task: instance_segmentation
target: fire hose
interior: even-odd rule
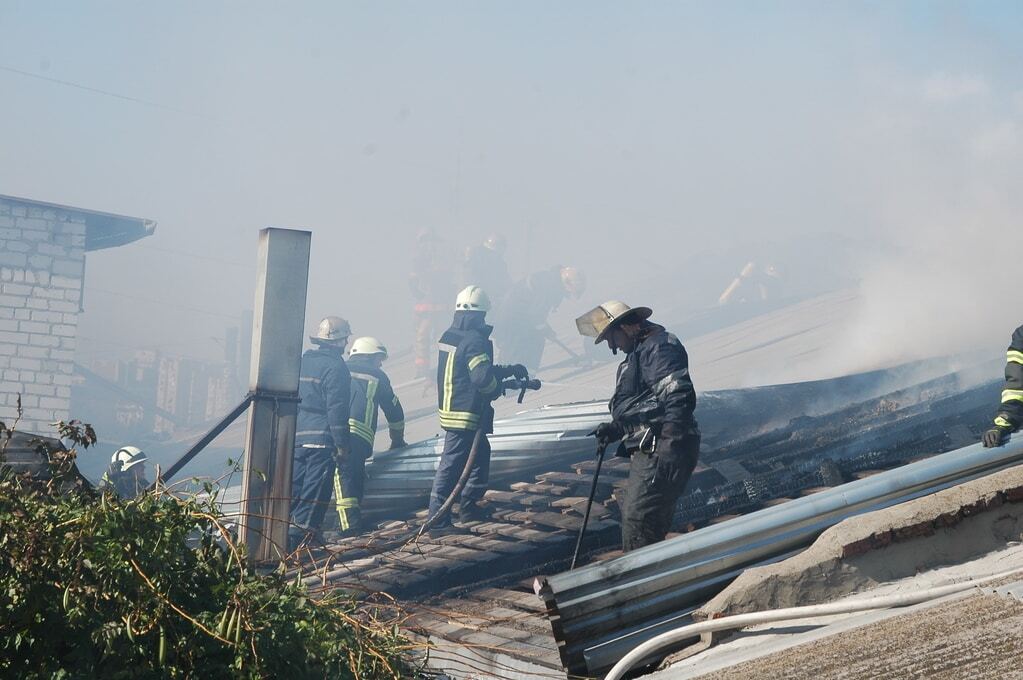
[[[477,429],[473,441],[469,454],[462,472],[454,488],[445,501],[435,514],[427,519],[416,534],[415,542],[450,511],[455,501],[460,495],[468,479],[477,455],[480,442],[484,434],[482,429]],[[520,379],[512,379],[504,381],[501,385],[502,389],[502,394],[509,389],[520,391],[516,402],[521,403],[527,390],[538,390],[541,386],[539,379],[531,379],[527,378]]]
[[[663,648],[704,633],[742,628],[748,626],[773,622],[913,605],[968,590],[974,587],[1023,572],[1023,567],[977,579],[931,588],[916,592],[866,598],[852,601],[769,610],[723,617],[683,626],[661,634],[641,644],[629,652],[611,668],[603,680],[619,680],[635,665]]]

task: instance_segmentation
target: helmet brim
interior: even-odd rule
[[[612,329],[623,323],[641,321],[649,318],[652,314],[652,309],[648,307],[641,307],[632,308],[609,322],[607,326],[595,337],[594,344],[599,344],[606,339],[607,333]]]
[[[146,462],[149,459],[144,456],[137,457],[127,462],[122,464],[121,470],[126,471],[133,467]]]
[[[332,339],[326,339],[315,336],[309,336],[310,342],[317,345],[331,345],[338,346],[346,343],[350,336],[345,336],[341,338],[330,340]]]

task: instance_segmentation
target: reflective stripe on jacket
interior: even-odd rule
[[[352,376],[349,425],[351,433],[373,446],[377,427],[378,409],[383,410],[391,432],[404,435],[404,415],[402,405],[394,392],[388,376],[380,369],[372,365],[371,361],[357,355],[350,358],[347,364]]]
[[[493,345],[489,338],[491,327],[483,325],[472,327],[462,312],[456,312],[454,324],[440,337],[437,373],[438,387],[438,409],[440,424],[444,430],[457,431],[482,429],[486,433],[492,432],[494,411],[490,403],[501,394],[501,387],[493,363]]]
[[[349,419],[351,376],[338,348],[318,347],[306,351],[302,358],[299,391],[300,400],[296,428],[296,445],[323,446],[329,448],[349,448]]]
[[[1007,360],[1005,370],[1005,382],[1001,396],[1001,401],[998,413],[995,419],[995,424],[1002,427],[1009,427],[1015,430],[1023,424],[1023,325],[1014,331],[1007,353]]]

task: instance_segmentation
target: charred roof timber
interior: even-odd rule
[[[29,210],[53,211],[53,213],[63,213],[73,218],[84,221],[86,227],[85,240],[85,251],[96,251],[116,247],[128,244],[153,234],[157,223],[152,220],[109,213],[0,194],[0,202],[8,202],[15,206],[22,206]]]

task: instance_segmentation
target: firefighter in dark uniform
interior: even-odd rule
[[[150,485],[145,475],[145,463],[148,459],[145,453],[136,446],[124,446],[116,451],[112,456],[110,465],[102,477],[98,489],[105,491],[110,491],[123,498],[129,499],[137,496]]]
[[[329,501],[336,465],[351,455],[349,420],[351,377],[343,358],[343,353],[351,332],[348,322],[340,317],[328,316],[321,321],[316,335],[309,338],[316,347],[306,351],[302,357],[299,390],[300,403],[298,409],[292,477],[291,526],[289,530],[289,547],[293,549],[304,540],[321,540],[320,531]]]
[[[345,535],[355,535],[361,530],[361,511],[360,506],[364,491],[366,460],[372,455],[377,425],[378,410],[383,410],[388,423],[392,449],[404,447],[404,414],[402,406],[381,366],[388,355],[386,347],[373,337],[361,337],[354,340],[347,364],[352,379],[349,422],[351,449],[350,454],[339,460],[335,478],[335,492],[341,532]]]
[[[612,420],[599,426],[594,433],[604,444],[621,441],[617,454],[631,456],[630,469],[621,506],[623,550],[627,552],[663,540],[671,526],[679,497],[683,493],[697,462],[701,434],[694,416],[696,396],[689,374],[687,352],[676,336],[648,320],[652,310],[645,307],[631,308],[620,301],[609,301],[576,320],[581,333],[595,338],[595,344],[605,340],[614,354],[621,348],[627,356],[618,368],[615,392],[609,404]]]
[[[1005,369],[1005,383],[1001,396],[1001,403],[992,428],[985,432],[982,440],[985,447],[1003,446],[1008,440],[1010,434],[1018,430],[1023,424],[1023,325],[1015,330],[1007,351],[1007,361]]]
[[[539,368],[546,342],[556,336],[547,319],[569,295],[577,300],[585,291],[586,279],[582,271],[574,267],[560,265],[533,274],[513,285],[501,301],[494,317],[497,323],[495,341],[502,360],[513,360],[521,363],[534,372]]]
[[[483,288],[494,303],[500,303],[512,283],[506,259],[507,243],[503,235],[493,232],[483,242],[468,249],[463,266],[463,286],[474,285]]]
[[[490,302],[485,292],[477,286],[468,286],[458,294],[452,326],[441,336],[437,371],[438,389],[438,409],[440,424],[445,431],[444,447],[431,492],[428,517],[434,518],[456,486],[465,468],[477,430],[482,432],[473,465],[460,498],[459,519],[462,523],[486,519],[486,514],[478,504],[487,489],[491,449],[486,434],[493,431],[494,411],[491,402],[503,394],[501,381],[510,376],[522,379],[528,377],[524,366],[495,366],[493,362],[493,346],[489,338],[493,328],[485,324],[485,316],[490,307]],[[436,536],[460,532],[452,524],[449,515],[435,518],[429,534]]]

